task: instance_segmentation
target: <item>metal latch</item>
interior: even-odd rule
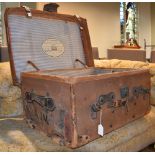
[[[74,15],[76,18],[79,24],[80,20],[81,22],[81,17],[78,15]],[[82,26],[78,27],[81,29],[79,30],[83,30],[83,27]]]
[[[37,95],[32,91],[30,92],[26,92],[25,94],[25,98],[26,104],[31,104],[35,103],[42,107],[46,112],[51,111],[51,112],[55,110],[56,106],[55,108],[54,100],[50,97],[49,96],[48,92],[46,96],[43,96]]]
[[[114,103],[115,97],[115,96],[114,92],[110,92],[110,93],[104,95],[100,95],[96,103],[91,105],[91,117],[92,119],[96,119],[97,115],[97,112],[101,110],[102,106],[106,103],[108,103],[108,104],[111,108]]]
[[[80,19],[80,16],[79,15],[75,15],[76,18],[79,19]]]
[[[26,10],[27,16],[28,17],[32,17],[32,14],[30,8],[26,6],[21,6]]]
[[[134,87],[132,91],[133,93],[133,97],[134,95],[137,99],[139,96],[140,95],[142,95],[145,100],[145,96],[148,94],[150,94],[150,89],[149,88],[145,88],[145,87],[140,86],[138,87]]]
[[[128,87],[124,87],[120,89],[120,92],[121,98],[127,98],[129,95],[129,88]]]
[[[120,89],[120,95],[121,99],[120,100],[116,100],[115,97],[115,93],[113,92],[107,93],[109,94],[100,95],[98,99],[96,104],[92,104],[91,109],[91,118],[94,119],[97,117],[97,112],[101,110],[103,104],[104,105],[106,103],[107,103],[107,107],[113,110],[111,111],[114,112],[116,108],[122,107],[126,107],[127,113],[128,111],[128,101],[129,93],[129,89],[128,87],[124,87]]]

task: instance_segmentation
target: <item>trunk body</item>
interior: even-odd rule
[[[37,128],[44,132],[49,136],[54,137],[59,137],[59,143],[63,143],[69,147],[74,148],[79,147],[101,136],[98,133],[98,126],[101,122],[104,128],[104,134],[108,133],[123,126],[128,123],[148,113],[150,109],[149,95],[150,83],[150,76],[147,70],[127,70],[95,69],[90,69],[72,70],[48,71],[25,73],[22,74],[22,89],[26,118],[31,121],[35,128]],[[46,97],[52,99],[52,104],[45,104],[45,100],[37,100],[37,98]],[[32,95],[27,96],[28,93]]]
[[[11,68],[13,81],[14,85],[19,85],[22,89],[22,94],[24,102],[24,109],[26,118],[29,125],[42,131],[49,136],[54,138],[59,144],[74,148],[79,147],[99,137],[102,135],[112,131],[146,114],[150,109],[150,103],[149,99],[150,95],[150,78],[149,71],[144,69],[139,70],[123,69],[107,69],[93,68],[94,64],[92,53],[92,48],[86,19],[78,16],[53,13],[25,8],[7,8],[5,12],[5,22]],[[98,124],[101,129],[98,135]]]

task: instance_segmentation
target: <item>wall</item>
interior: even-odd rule
[[[20,2],[20,5],[23,6],[28,6],[29,8],[36,9],[36,4],[38,3],[34,2]]]
[[[140,2],[142,3],[138,3],[139,15],[139,27],[138,25],[139,29],[139,43],[142,48],[144,48],[144,39],[146,39],[147,44],[151,44],[151,7],[150,3],[146,2],[148,3],[144,2]],[[150,58],[150,56],[151,48],[147,48],[146,51],[146,57],[149,58]]]
[[[151,3],[151,44],[155,45],[155,3],[153,3],[155,2]]]
[[[75,3],[77,2],[71,3],[64,2],[62,3],[57,3],[61,6],[58,8],[58,12],[66,14],[77,14],[87,19],[89,28],[92,45],[92,46],[96,47],[95,46],[99,48],[99,53],[100,57],[106,57],[107,49],[107,48],[111,48],[114,44],[119,44],[120,40],[120,33],[119,12],[119,3],[117,2],[113,3],[104,3],[106,2],[99,3],[95,3],[91,2],[87,3],[81,2]],[[138,3],[139,11],[139,42],[141,47],[144,48],[144,37],[146,40],[148,45],[149,44],[155,44],[155,28],[154,30],[155,24],[155,3],[146,3],[142,2],[144,3]],[[6,7],[12,7],[19,6],[19,3],[14,2],[12,3],[8,2],[10,3],[3,3],[4,7],[3,8],[3,12]],[[42,10],[45,3],[43,3],[39,2],[38,4],[37,2],[37,9],[38,9]],[[151,48],[147,48],[147,59],[148,57],[149,59],[150,55]],[[4,21],[3,23],[3,34],[5,37]],[[4,36],[4,43],[6,46],[6,40]],[[151,40],[151,36],[152,38],[152,43]]]
[[[120,32],[119,13],[119,3],[93,3],[94,2],[87,3],[81,2],[75,3],[69,3],[65,2],[67,3],[57,3],[61,6],[58,8],[58,12],[66,14],[70,14],[74,15],[76,14],[83,17],[87,19],[88,25],[89,30],[92,44],[92,46],[100,48],[99,49],[99,56],[101,57],[105,57],[107,52],[107,48],[111,48],[114,44],[119,44],[120,40]],[[37,9],[38,9],[42,10],[45,3],[37,3]]]

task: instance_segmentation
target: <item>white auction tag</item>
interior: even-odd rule
[[[102,136],[104,135],[104,128],[102,124],[99,124],[98,127],[98,134]]]
[[[98,134],[101,136],[105,135],[104,134],[104,128],[101,122],[102,122],[102,108],[100,111],[100,122],[98,126]]]

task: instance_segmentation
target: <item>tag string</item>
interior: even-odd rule
[[[100,124],[102,124],[102,108],[100,111]]]

